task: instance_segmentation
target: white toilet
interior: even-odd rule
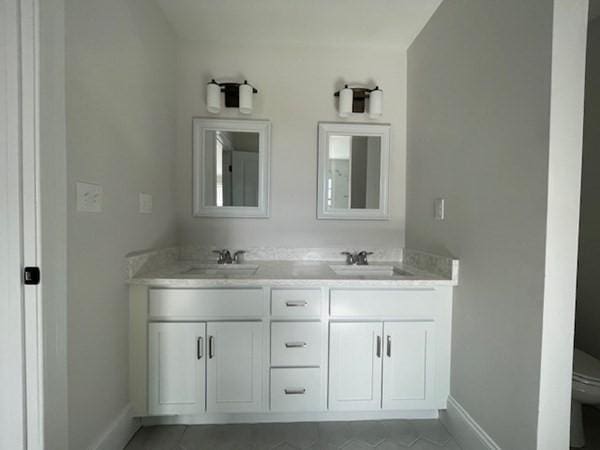
[[[571,429],[570,443],[571,447],[580,448],[585,446],[585,440],[582,419],[582,404],[596,405],[600,405],[600,361],[592,356],[578,349],[574,349],[572,388]]]

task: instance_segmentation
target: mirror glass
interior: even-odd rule
[[[204,181],[205,199],[207,205],[221,207],[227,206],[258,207],[259,179],[259,134],[255,132],[248,132],[213,130],[207,130],[205,134],[205,160],[204,164],[206,168]]]
[[[329,142],[327,168],[327,207],[337,209],[378,209],[380,204],[381,139],[379,136],[357,136],[329,135]]]
[[[270,122],[261,120],[205,119],[193,119],[194,134],[193,143],[194,158],[193,173],[194,216],[223,217],[268,217],[270,141]]]
[[[388,186],[390,126],[385,124],[320,123],[318,144],[319,162],[318,203],[317,218],[322,219],[373,220],[385,220],[389,218],[388,209]]]

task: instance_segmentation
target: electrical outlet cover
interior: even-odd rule
[[[81,212],[102,213],[103,193],[103,189],[101,185],[87,183],[81,182],[77,182],[76,185],[77,207],[77,211]]]

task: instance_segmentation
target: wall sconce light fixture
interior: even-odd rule
[[[339,97],[339,116],[344,118],[349,116],[352,113],[364,113],[366,109],[366,100],[369,99],[368,114],[370,118],[375,119],[382,115],[383,99],[383,91],[377,86],[373,89],[358,87],[350,87],[346,84],[344,88],[334,94],[337,97]]]
[[[245,114],[251,114],[253,109],[253,95],[259,92],[245,80],[244,83],[230,82],[223,82],[219,83],[213,79],[207,84],[206,101],[208,113],[217,114],[221,111],[221,93],[224,93],[225,101],[225,107],[232,108],[239,108],[240,113]]]

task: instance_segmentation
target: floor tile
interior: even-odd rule
[[[260,449],[267,449],[278,448],[286,443],[298,449],[307,449],[315,445],[319,439],[318,425],[315,423],[272,423],[256,425],[256,442]]]
[[[171,450],[178,449],[181,438],[186,428],[186,425],[175,425],[173,426],[158,426],[142,427],[135,435],[125,448],[127,450]]]
[[[407,420],[390,420],[386,421],[381,421],[385,430],[385,435],[386,439],[402,446],[409,447],[416,442],[419,436],[413,424]]]
[[[340,448],[349,442],[352,438],[350,431],[349,422],[322,422],[318,424],[319,440],[321,444],[332,446],[335,448]]]
[[[439,420],[431,419],[427,420],[417,420],[411,421],[420,437],[440,446],[445,445],[451,438],[449,433]]]
[[[380,421],[277,423],[250,424],[175,426],[165,426],[145,427],[139,430],[125,450],[341,450],[440,450],[461,450],[439,420],[386,420]]]
[[[373,446],[370,445],[363,441],[354,440],[342,447],[343,450],[373,450]]]
[[[205,425],[189,426],[186,430],[181,440],[181,448],[185,450],[249,450],[255,448],[254,438],[255,440],[254,425],[242,424],[233,424],[231,425]]]
[[[353,438],[354,439],[365,443],[372,447],[374,447],[383,442],[385,438],[385,430],[381,421],[356,421],[349,423],[350,432]]]

